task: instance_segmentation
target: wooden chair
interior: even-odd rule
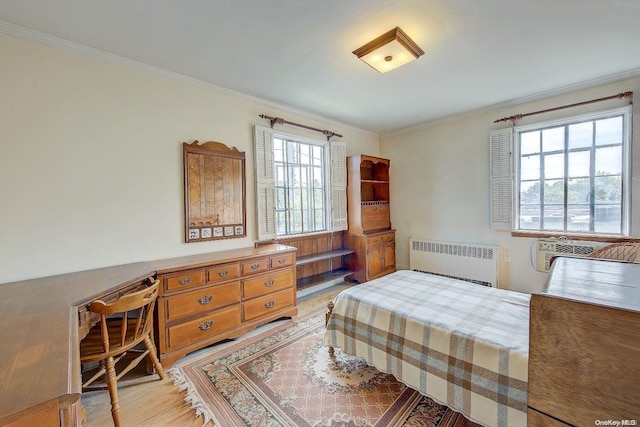
[[[588,257],[597,258],[615,260],[625,261],[629,262],[640,263],[640,242],[622,242],[605,246],[591,253]]]
[[[90,310],[100,315],[100,322],[94,326],[80,344],[80,357],[82,363],[99,361],[100,365],[99,371],[89,379],[82,384],[83,391],[101,390],[109,389],[112,408],[112,416],[116,427],[120,427],[120,408],[117,390],[117,381],[139,363],[143,359],[148,355],[161,380],[165,377],[163,369],[157,357],[155,347],[151,339],[151,335],[153,323],[153,314],[158,293],[159,280],[148,278],[144,287],[135,289],[112,302],[106,303],[100,300],[96,300],[90,304]],[[139,354],[119,373],[116,372],[116,364],[128,353],[135,353]],[[106,374],[107,387],[88,386]],[[144,350],[133,349],[140,343],[144,344]]]

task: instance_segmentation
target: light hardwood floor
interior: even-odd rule
[[[145,363],[141,362],[139,366],[127,374],[118,384],[118,390],[121,409],[121,418],[123,426],[153,426],[200,427],[204,424],[202,417],[196,417],[194,410],[184,402],[185,392],[179,392],[168,374],[161,382],[157,375],[145,375]],[[113,426],[108,390],[83,393],[82,402],[87,414],[87,427]],[[342,290],[353,285],[344,283],[305,296],[298,299],[299,315],[323,306]],[[236,340],[211,346],[188,355],[176,362],[175,366],[206,355],[220,348],[220,346],[233,344],[243,339],[242,337]],[[277,321],[263,326],[248,335],[259,333],[273,327],[281,321]]]

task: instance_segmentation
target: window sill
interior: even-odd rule
[[[633,237],[617,235],[603,235],[587,234],[559,233],[536,231],[523,231],[519,230],[511,232],[512,237],[541,238],[565,238],[571,240],[601,242],[615,243],[619,242],[640,241],[640,237]]]

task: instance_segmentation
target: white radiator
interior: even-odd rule
[[[409,256],[410,269],[437,274],[450,277],[458,278],[493,287],[498,287],[499,267],[499,247],[473,244],[436,241],[410,238],[410,247]]]

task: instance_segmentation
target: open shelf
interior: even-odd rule
[[[333,258],[354,253],[354,250],[348,249],[337,249],[335,250],[329,251],[311,255],[307,256],[299,257],[296,262],[297,266],[304,265],[319,261]]]
[[[303,278],[297,280],[297,287],[298,291],[326,282],[337,279],[342,279],[349,275],[353,274],[353,271],[343,268],[333,270],[323,273]]]
[[[351,275],[352,271],[346,267],[351,257],[355,255],[355,251],[344,247],[343,235],[344,231],[329,232],[331,231],[306,235],[282,237],[276,241],[258,242],[255,246],[259,246],[269,243],[277,243],[297,248],[296,263],[296,283],[298,290],[305,287],[305,291],[309,291],[311,287],[316,287],[322,285],[329,285]]]

